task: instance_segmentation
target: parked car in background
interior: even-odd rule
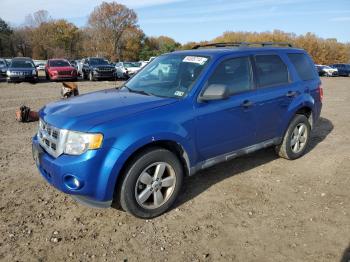
[[[320,65],[315,65],[317,71],[319,76],[323,76],[327,73],[322,69],[324,68]]]
[[[76,60],[70,60],[69,62],[77,71],[78,69],[78,61]]]
[[[7,81],[10,82],[19,82],[28,81],[34,83],[38,81],[38,72],[36,67],[32,59],[31,58],[23,57],[17,57],[12,59],[7,71]]]
[[[141,63],[141,68],[142,68],[148,64],[150,62],[148,61],[139,61],[140,65]]]
[[[350,64],[335,64],[331,65],[332,67],[337,69],[338,71],[339,76],[350,76]]]
[[[46,64],[42,63],[40,63],[36,65],[37,69],[42,71],[46,70],[45,69]]]
[[[91,81],[103,79],[115,79],[116,75],[115,73],[116,71],[115,67],[108,62],[108,60],[101,58],[93,57],[89,57],[91,58],[86,58],[82,60],[82,63],[81,68],[79,72],[83,79],[87,79],[87,78]]]
[[[46,79],[51,81],[64,80],[69,80],[76,81],[78,76],[77,74],[77,70],[67,61],[69,60],[61,59],[49,59],[46,64],[45,71]]]
[[[321,75],[324,76],[330,77],[333,76],[338,76],[338,70],[335,68],[325,65],[316,65],[317,68],[320,76],[320,72],[321,72]]]
[[[40,174],[51,185],[82,203],[97,207],[109,207],[112,203],[137,217],[148,219],[164,213],[172,206],[179,194],[186,175],[190,175],[219,163],[268,147],[274,147],[277,154],[281,157],[292,160],[299,158],[305,154],[311,141],[311,132],[320,116],[322,106],[323,90],[313,62],[305,50],[289,47],[276,47],[269,43],[261,43],[261,48],[256,47],[257,43],[249,47],[247,43],[242,43],[239,48],[231,48],[232,44],[221,43],[205,49],[178,51],[160,56],[132,78],[120,89],[109,89],[47,104],[39,112],[40,118],[38,130],[32,141],[33,155]],[[156,78],[159,68],[167,67],[172,66],[168,77]]]
[[[139,62],[119,62],[115,65],[117,78],[120,78],[127,79],[131,77],[141,70],[142,66],[143,65]]]
[[[6,77],[7,67],[8,69],[8,64],[6,60],[2,58],[0,58],[0,76]]]

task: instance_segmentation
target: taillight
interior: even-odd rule
[[[321,85],[320,84],[318,88],[320,100],[322,102],[324,94],[323,93],[323,89]]]

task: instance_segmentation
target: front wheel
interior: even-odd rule
[[[282,142],[280,145],[276,146],[276,152],[279,156],[287,159],[292,160],[296,159],[300,157],[304,154],[309,143],[311,132],[311,126],[306,116],[297,114],[293,119],[290,124],[286,132]]]
[[[183,176],[183,170],[180,162],[176,155],[166,149],[160,148],[153,148],[139,155],[129,166],[126,171],[124,181],[123,179],[119,194],[120,203],[122,208],[129,213],[140,218],[152,218],[160,215],[168,210],[174,202],[178,195],[182,184]]]

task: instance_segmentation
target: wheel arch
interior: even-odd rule
[[[184,173],[187,177],[190,173],[190,161],[188,153],[183,145],[173,140],[165,139],[154,141],[148,143],[144,143],[144,144],[127,153],[126,159],[123,164],[120,168],[118,174],[115,179],[113,188],[114,192],[113,191],[114,196],[113,199],[114,205],[119,205],[119,200],[120,196],[119,194],[123,179],[124,179],[127,169],[134,160],[140,155],[148,150],[152,148],[162,148],[166,149],[175,154],[178,158],[183,168]]]

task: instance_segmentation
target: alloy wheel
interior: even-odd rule
[[[176,184],[176,177],[174,169],[167,163],[163,162],[158,162],[150,165],[143,170],[138,179],[136,183],[135,190],[135,197],[138,204],[142,207],[146,209],[155,209],[161,206],[167,202],[172,195],[174,191]]]

